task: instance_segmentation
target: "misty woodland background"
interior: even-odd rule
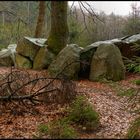
[[[112,13],[109,15],[107,15],[103,12],[99,13],[95,13],[97,17],[93,17],[93,13],[92,15],[84,9],[84,16],[80,8],[73,6],[69,6],[68,10],[68,14],[69,36],[69,43],[73,43],[80,44],[78,45],[84,47],[94,42],[101,40],[108,40],[110,39],[122,37],[126,35],[132,35],[140,32],[140,9],[136,4],[132,4],[131,7],[131,11],[129,15],[125,16],[119,16]],[[26,1],[22,2],[18,1],[1,1],[0,4],[0,29],[1,27],[0,34],[0,48],[3,48],[12,43],[16,43],[18,40],[24,36],[34,36],[38,14],[39,8],[38,2],[34,1]],[[46,0],[45,17],[44,30],[43,28],[42,37],[47,39],[50,28],[50,2]],[[90,9],[88,6],[86,8]]]

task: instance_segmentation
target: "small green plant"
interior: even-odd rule
[[[74,128],[71,127],[68,122],[63,119],[60,120],[51,122],[48,126],[49,130],[48,128],[48,136],[49,134],[50,138],[52,138],[57,139],[55,138],[60,139],[72,139],[77,137],[77,135],[74,129]]]
[[[124,91],[118,93],[117,95],[120,96],[125,96],[130,97],[134,95],[135,95],[136,90],[132,88],[128,89]]]
[[[126,70],[130,72],[136,73],[140,73],[140,67],[139,63],[137,64],[138,63],[134,64],[136,63],[130,63],[126,65]]]
[[[140,117],[139,117],[136,119],[135,120],[131,125],[128,130],[126,137],[129,139],[139,139],[140,137]]]
[[[138,80],[136,80],[135,83],[136,85],[140,85],[140,79]]]
[[[42,124],[41,123],[38,127],[39,132],[42,133],[48,133],[48,125]]]
[[[79,125],[81,125],[87,129],[85,130],[92,130],[98,127],[99,123],[99,115],[87,101],[85,97],[81,96],[77,96],[76,100],[72,103],[70,110],[69,108],[69,113],[68,117],[70,121],[75,123]]]
[[[74,128],[73,128],[70,126],[68,121],[66,121],[68,120],[64,118],[62,119],[53,121],[48,124],[49,125],[42,124],[38,126],[39,133],[39,137],[45,136],[45,137],[53,139],[70,139],[75,138],[77,137],[77,133],[75,132]]]

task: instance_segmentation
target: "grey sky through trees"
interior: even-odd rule
[[[117,15],[128,15],[129,13],[130,11],[131,13],[131,4],[133,3],[137,3],[138,6],[140,6],[140,1],[87,1],[92,7],[96,12],[104,11],[106,14],[110,14],[112,12],[116,14]],[[77,3],[76,0],[74,5],[77,6],[79,5]],[[72,2],[73,1],[69,2],[69,5],[73,4],[72,3]]]

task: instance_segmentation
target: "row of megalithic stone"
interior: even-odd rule
[[[47,39],[39,38],[35,38],[25,37],[22,39],[16,44],[10,44],[7,49],[3,49],[0,53],[0,65],[3,66],[10,66],[12,65],[18,68],[33,69],[39,70],[44,69],[48,69],[49,72],[51,76],[55,76],[59,74],[64,68],[67,63],[69,66],[63,71],[63,74],[71,79],[74,79],[85,74],[89,76],[87,78],[93,81],[99,80],[100,78],[104,78],[116,81],[123,79],[124,77],[125,70],[122,58],[122,56],[129,58],[130,58],[135,55],[140,57],[140,52],[136,50],[132,50],[131,48],[136,45],[139,46],[140,44],[140,34],[135,34],[137,35],[128,36],[121,38],[103,41],[99,41],[91,44],[83,48],[82,48],[75,44],[70,44],[66,47],[60,51],[60,53],[56,56],[51,52],[47,50]],[[73,61],[76,61],[70,65],[69,64],[70,63]]]

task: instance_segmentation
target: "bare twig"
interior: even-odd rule
[[[0,102],[3,103],[3,102],[8,103],[10,102],[16,105],[18,104],[27,108],[29,107],[29,104],[35,105],[40,102],[45,102],[44,97],[42,101],[41,97],[44,96],[46,97],[47,101],[46,100],[47,103],[54,102],[58,101],[59,103],[68,102],[76,95],[75,92],[76,94],[74,83],[70,80],[66,78],[68,77],[62,78],[58,78],[63,72],[63,70],[73,63],[75,62],[73,62],[64,67],[64,68],[57,76],[53,78],[45,77],[41,77],[32,79],[28,78],[27,74],[29,74],[26,70],[25,72],[27,73],[23,73],[19,70],[20,71],[13,71],[11,66],[10,72],[7,76],[3,78],[0,82],[1,93],[0,98]],[[24,82],[23,83],[21,77],[19,78],[20,74],[24,80]],[[39,82],[41,82],[41,87],[39,86]],[[19,86],[14,86],[17,85]],[[33,88],[35,88],[36,86],[36,89]],[[65,100],[68,99],[70,100]]]
[[[0,10],[0,14],[2,12],[8,13],[14,16],[19,20],[26,25],[28,25],[28,23],[26,22],[20,17],[15,13],[12,11],[7,10],[3,9],[5,10]]]

